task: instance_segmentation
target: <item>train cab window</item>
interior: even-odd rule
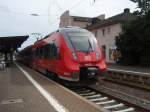
[[[66,39],[70,41],[67,42],[70,43],[69,46],[71,45],[71,49],[73,49],[80,52],[91,52],[95,51],[97,47],[96,44],[97,46],[96,40],[92,33],[91,33],[87,31],[70,31],[66,32],[67,34],[67,35]]]

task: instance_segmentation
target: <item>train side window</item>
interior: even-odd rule
[[[49,59],[60,59],[59,48],[60,47],[56,47],[58,46],[54,43],[50,43],[50,44],[44,46],[43,51],[44,49],[44,55],[43,53],[44,57],[44,58]]]
[[[57,47],[57,56],[56,56],[59,61],[61,58],[60,53],[60,49],[61,48]]]
[[[47,57],[50,58],[51,53],[50,49],[50,45],[47,45]]]
[[[44,47],[41,47],[40,50],[40,58],[44,58]]]
[[[38,58],[38,49],[36,49],[36,58]]]
[[[39,48],[39,58],[43,57],[41,56],[42,52],[42,50],[43,49]]]
[[[55,50],[56,48],[55,52],[55,56],[57,60],[60,60],[61,59],[60,54],[60,50],[59,46],[55,46]]]
[[[38,47],[37,52],[37,58],[40,58],[40,49]]]
[[[38,51],[39,53],[38,47],[35,52],[36,52],[35,55],[36,53],[36,58],[40,57],[39,56],[39,54]]]
[[[39,48],[39,58],[41,58],[41,48]]]
[[[36,50],[33,50],[33,59],[36,58]]]
[[[40,48],[36,49],[39,51],[37,51],[38,53],[37,57],[40,58]]]
[[[49,49],[50,53],[49,58],[52,59],[53,52],[52,45],[53,44],[49,44]]]
[[[55,59],[60,60],[60,51],[58,43],[55,41],[54,42],[54,53]]]
[[[55,44],[53,42],[51,45],[51,59],[56,59],[55,55],[56,49],[55,48]]]
[[[57,59],[57,48],[55,44],[53,44],[53,55],[54,59]]]
[[[46,44],[43,48],[43,57],[46,58]]]
[[[50,57],[50,46],[49,45],[45,45],[44,48],[44,58],[49,59]]]
[[[54,43],[50,43],[50,59],[56,59],[56,49],[57,51],[55,44]]]

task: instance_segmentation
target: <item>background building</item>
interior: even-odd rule
[[[105,15],[101,15],[95,18],[83,17],[71,16],[69,13],[69,11],[67,11],[63,13],[60,18],[60,22],[59,27],[72,26],[78,26],[82,28],[84,28],[88,26],[89,25],[91,25],[94,20],[104,20],[105,19]]]

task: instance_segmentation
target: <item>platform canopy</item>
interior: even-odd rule
[[[16,50],[17,48],[21,47],[21,44],[26,40],[28,40],[26,39],[30,36],[27,35],[25,36],[12,36],[4,37],[0,37],[0,52],[5,53],[9,53]]]

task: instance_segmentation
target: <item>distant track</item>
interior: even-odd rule
[[[146,73],[131,71],[124,70],[112,69],[108,68],[107,71],[108,69],[107,73],[108,71],[108,75],[105,79],[106,81],[110,81],[114,83],[118,83],[120,84],[127,85],[129,86],[138,88],[148,90],[150,91],[150,73]]]
[[[128,70],[121,70],[117,69],[107,68],[108,72],[109,71],[122,72],[123,73],[134,74],[139,75],[146,76],[150,77],[150,73],[143,72],[139,72]]]

